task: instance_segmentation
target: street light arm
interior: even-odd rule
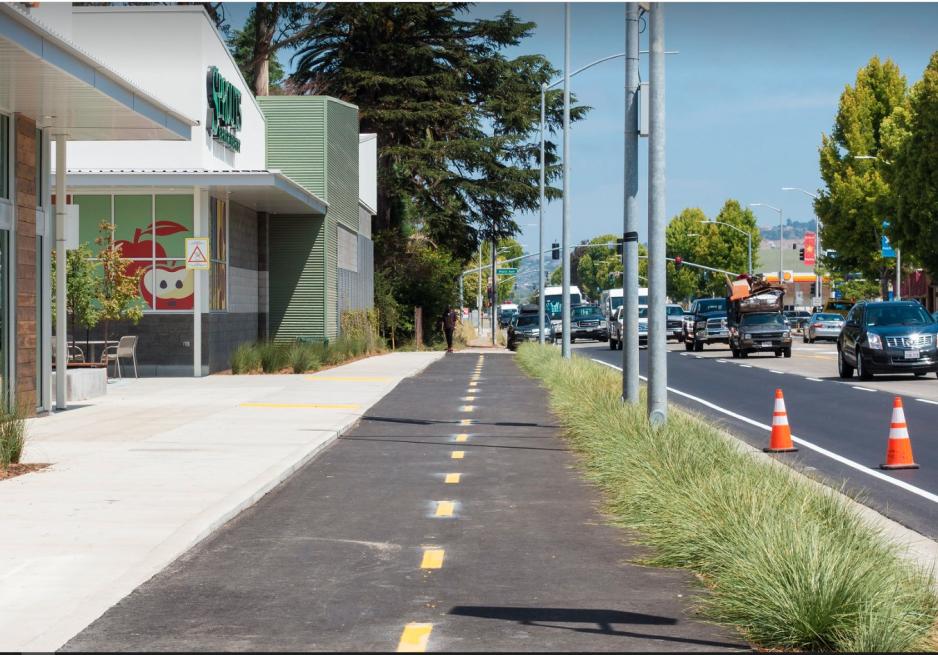
[[[786,191],[797,191],[802,193],[816,200],[820,199],[817,195],[806,190],[798,187],[782,187],[781,190]]]

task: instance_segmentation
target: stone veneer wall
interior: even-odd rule
[[[30,414],[34,413],[37,401],[37,390],[36,275],[36,255],[37,155],[36,122],[18,113],[15,117],[15,181],[16,197],[14,242],[15,246],[15,280],[16,298],[12,299],[15,309],[15,400],[29,410]]]

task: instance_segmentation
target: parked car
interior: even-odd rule
[[[684,309],[679,305],[670,303],[667,307],[666,330],[667,328],[667,339],[674,339],[679,342],[683,339],[683,325]]]
[[[822,339],[828,339],[836,341],[840,334],[845,322],[844,317],[838,314],[830,313],[817,313],[812,315],[804,330],[803,337],[804,343],[813,343],[817,340]]]
[[[499,306],[498,320],[500,327],[507,327],[510,323],[513,317],[518,314],[519,311],[518,306],[513,303],[504,303]]]
[[[878,302],[860,301],[850,309],[837,342],[838,360],[838,372],[841,378],[851,378],[855,370],[861,379],[867,380],[877,373],[900,373],[907,372],[922,376],[930,372],[938,372],[938,350],[936,346],[938,324],[919,302],[911,301]]]
[[[789,310],[784,312],[784,314],[792,330],[803,331],[803,330],[810,319],[812,315],[810,312],[802,310]]]
[[[582,338],[604,341],[609,339],[608,322],[602,313],[599,305],[585,304],[571,307],[571,329],[570,340],[572,344],[578,338]]]
[[[790,357],[792,340],[790,327],[782,311],[784,289],[763,284],[753,287],[751,293],[743,297],[738,297],[729,304],[728,316],[729,332],[729,344],[734,358],[740,357],[745,358],[752,352],[769,351],[774,353],[776,357]]]
[[[727,300],[723,298],[706,298],[693,301],[690,310],[690,316],[685,318],[683,334],[683,339],[686,351],[701,351],[705,345],[719,342],[728,344],[729,336],[727,321]]]
[[[508,327],[507,348],[512,351],[516,350],[519,344],[525,341],[539,341],[539,315],[536,310],[535,312],[523,312],[518,314],[513,318]],[[554,344],[553,330],[545,317],[544,338],[546,343]]]

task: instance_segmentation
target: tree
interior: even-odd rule
[[[866,66],[858,71],[854,86],[847,85],[841,96],[839,107],[831,135],[823,135],[820,150],[820,172],[826,188],[821,190],[815,203],[815,211],[823,225],[822,240],[826,248],[836,250],[838,256],[828,262],[832,269],[842,274],[858,271],[866,277],[880,280],[883,296],[895,261],[882,258],[880,248],[884,221],[894,217],[896,206],[895,198],[884,174],[884,161],[857,159],[857,156],[887,158],[883,140],[884,124],[896,108],[905,105],[908,93],[906,80],[895,63],[873,57]]]
[[[841,283],[836,287],[842,294],[845,299],[855,301],[879,297],[880,289],[878,280],[851,279]]]
[[[523,256],[523,249],[520,243],[512,237],[499,241],[496,249],[498,263]],[[482,245],[482,272],[483,307],[488,305],[487,289],[489,288],[491,277],[491,246],[489,241]],[[472,273],[465,276],[464,281],[464,299],[466,306],[473,307],[477,306],[478,284],[479,277],[477,273]],[[498,297],[500,301],[505,302],[512,297],[517,276],[499,276],[498,285]],[[465,268],[474,269],[478,267],[477,258],[473,258]],[[519,261],[513,261],[504,266],[518,268],[524,263]]]
[[[907,107],[898,106],[883,127],[883,140],[894,161],[894,165],[885,167],[886,173],[892,175],[891,181],[896,194],[897,210],[894,231],[896,245],[901,246],[903,260],[910,256],[919,262],[933,276],[938,275],[938,254],[934,245],[938,236],[938,162],[935,157],[938,147],[938,51],[931,58],[920,81],[914,85]]]
[[[73,348],[75,344],[75,337],[78,326],[88,330],[96,326],[100,318],[100,313],[97,304],[99,282],[95,263],[92,259],[92,254],[87,245],[81,244],[78,248],[66,251],[66,306]],[[52,259],[52,298],[56,293],[55,254],[53,250]],[[54,325],[56,318],[56,304],[52,303],[52,320]]]
[[[228,40],[228,44],[242,73],[256,96],[270,95],[271,90],[279,91],[285,74],[277,58],[277,52],[296,45],[307,37],[312,30],[314,9],[310,3],[275,2],[271,3],[257,2],[251,10],[243,28],[235,32]]]
[[[415,229],[466,262],[480,242],[513,236],[518,229],[511,216],[518,211],[532,211],[538,207],[538,127],[541,83],[550,81],[557,73],[542,55],[525,55],[509,59],[502,53],[530,35],[534,24],[521,22],[509,11],[492,20],[464,20],[468,5],[463,3],[327,3],[317,6],[309,34],[296,55],[297,69],[290,82],[298,93],[325,93],[358,105],[362,131],[379,133],[377,216],[375,222],[377,267],[405,251],[407,230]],[[548,123],[551,131],[561,124],[560,91],[549,93]],[[555,144],[546,145],[547,178],[552,181],[558,173]],[[587,110],[574,108],[572,119],[579,119]],[[547,196],[556,199],[560,191],[549,187]]]
[[[122,257],[122,246],[115,243],[113,237],[115,225],[103,220],[99,225],[99,235],[94,241],[100,247],[97,257],[101,265],[103,274],[99,280],[98,292],[96,300],[99,310],[99,318],[104,322],[104,339],[106,344],[109,334],[110,321],[129,320],[136,324],[143,317],[143,303],[140,294],[140,280],[144,273],[144,269],[138,269],[131,273],[126,271],[131,261]]]

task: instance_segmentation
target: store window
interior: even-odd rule
[[[227,298],[227,292],[228,278],[227,274],[228,262],[228,209],[225,201],[212,197],[210,201],[210,311],[224,311],[228,309]]]
[[[130,262],[128,271],[143,271],[140,286],[141,296],[148,312],[192,310],[194,303],[194,279],[191,271],[185,269],[185,237],[192,237],[193,219],[193,196],[184,194],[118,194],[114,195],[76,195],[73,201],[79,205],[79,240],[96,253],[102,247],[94,242],[101,234],[100,227],[103,222],[112,224],[115,243],[120,245],[122,253]]]
[[[10,174],[11,170],[10,161],[10,121],[9,116],[4,115],[0,115],[0,198],[10,200]]]

